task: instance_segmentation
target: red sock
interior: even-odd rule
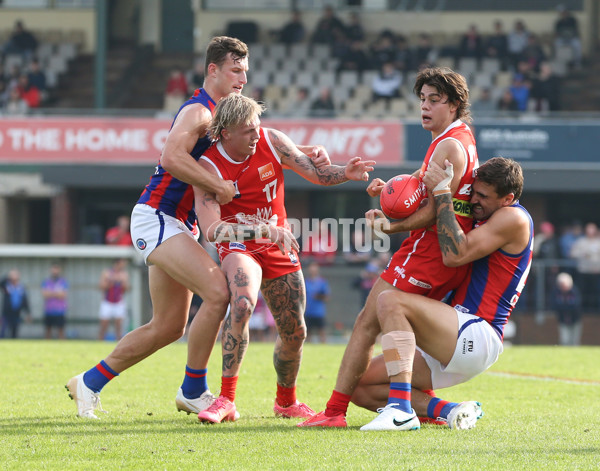
[[[347,410],[351,397],[350,395],[344,394],[334,390],[329,400],[326,405],[325,415],[329,417],[340,415],[346,416]]]
[[[288,407],[296,402],[296,387],[287,388],[277,384],[277,391],[276,400],[278,405],[282,407]]]
[[[235,398],[238,378],[238,376],[233,377],[222,377],[220,396],[224,396],[232,402],[234,402]]]
[[[422,390],[422,392],[432,397],[437,397],[435,391],[433,389],[429,389],[427,390]]]

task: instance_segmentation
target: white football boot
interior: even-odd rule
[[[70,379],[65,387],[69,392],[69,397],[76,402],[79,417],[91,419],[98,419],[94,412],[97,410],[106,413],[106,411],[102,409],[99,393],[95,393],[85,385],[83,378],[84,373],[82,373]]]
[[[454,407],[449,413],[447,419],[448,425],[451,429],[464,430],[474,428],[477,421],[484,415],[480,403],[475,401],[465,401]]]
[[[212,405],[215,400],[214,395],[207,389],[202,395],[197,398],[189,399],[185,397],[181,388],[179,388],[178,392],[175,399],[177,410],[186,412],[188,415],[192,413],[197,414]]]
[[[387,404],[384,408],[378,409],[379,414],[374,420],[360,428],[361,431],[375,431],[386,430],[407,431],[420,429],[420,422],[414,410],[408,413],[394,407],[394,404]]]

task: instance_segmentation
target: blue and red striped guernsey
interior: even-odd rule
[[[496,251],[487,256],[473,262],[470,272],[465,281],[457,290],[452,300],[452,305],[461,311],[476,315],[489,323],[497,332],[501,339],[503,338],[504,328],[519,298],[528,276],[531,265],[533,249],[533,222],[531,216],[523,206],[517,202],[511,206],[524,211],[530,222],[530,234],[528,246],[520,254],[509,254],[501,250]],[[481,225],[486,221],[475,224]]]
[[[194,201],[193,188],[188,184],[177,179],[164,170],[159,161],[154,172],[139,199],[137,204],[146,204],[168,215],[176,218],[185,223],[188,228],[193,229],[196,224],[196,214],[194,208]],[[189,105],[198,103],[209,109],[212,114],[216,105],[215,101],[208,95],[204,89],[196,89],[193,94],[180,108],[174,118],[171,127],[184,107]],[[211,144],[211,140],[208,134],[197,141],[191,153],[196,162]]]

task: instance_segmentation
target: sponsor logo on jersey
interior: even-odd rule
[[[140,250],[145,250],[147,246],[147,244],[145,240],[140,238],[136,240],[136,247]]]
[[[230,242],[228,247],[229,247],[230,250],[238,250],[245,251],[246,249],[246,245],[242,243],[236,242]]]
[[[453,197],[453,205],[455,214],[465,217],[472,218],[472,206],[470,202],[454,198]]]
[[[460,304],[456,304],[454,307],[455,310],[459,312],[465,313],[469,313],[469,309],[468,308],[461,305]]]
[[[422,288],[429,289],[433,288],[428,284],[419,280],[418,280],[411,276],[408,281],[409,283]]]
[[[268,163],[268,164],[258,168],[258,171],[261,182],[262,181],[266,180],[276,175],[275,174],[274,168],[272,163]]]
[[[395,268],[394,266],[394,273],[396,277],[396,278],[400,277],[404,279],[405,277],[405,269],[401,267],[396,266]]]
[[[288,253],[291,263],[295,264],[298,263],[298,259],[295,253],[293,252],[288,252]]]

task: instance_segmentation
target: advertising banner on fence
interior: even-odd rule
[[[479,158],[482,162],[494,156],[504,156],[524,163],[531,162],[554,162],[558,163],[587,162],[599,162],[596,152],[600,127],[597,123],[566,121],[531,123],[508,123],[504,121],[492,122],[486,122],[472,126],[475,132]],[[429,132],[425,132],[419,124],[406,124],[404,128],[407,147],[405,160],[421,162],[431,141],[431,136]]]
[[[98,163],[117,164],[155,163],[158,159],[170,126],[170,121],[144,118],[29,118],[23,119],[0,120],[0,162],[64,164],[68,163],[87,164]],[[355,155],[375,160],[382,165],[396,165],[403,161],[404,145],[403,125],[398,122],[307,120],[265,120],[262,126],[275,128],[285,132],[296,144],[320,144],[325,146],[333,162],[342,164]]]

